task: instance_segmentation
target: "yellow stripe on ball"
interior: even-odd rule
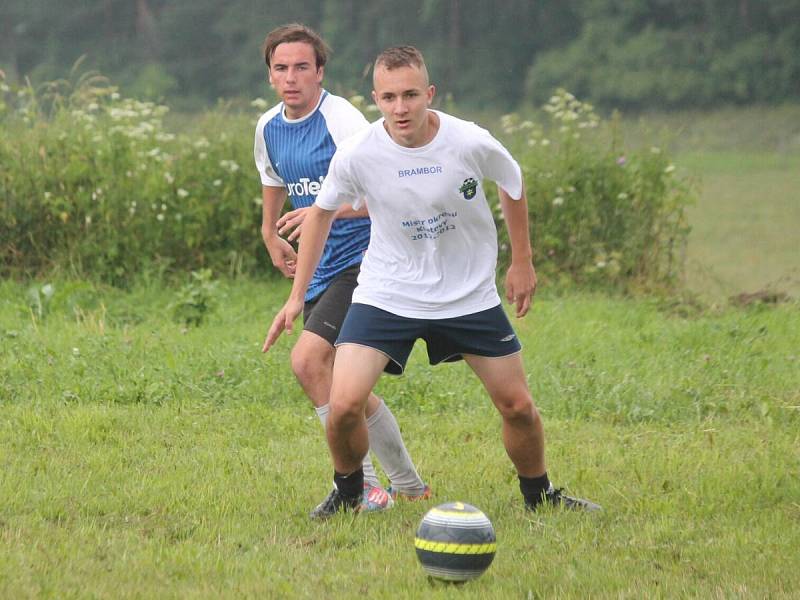
[[[448,543],[415,538],[415,547],[421,550],[440,553],[457,554],[488,554],[496,552],[496,543],[470,544]]]

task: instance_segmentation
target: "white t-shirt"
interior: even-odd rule
[[[492,214],[483,191],[483,179],[495,180],[512,198],[521,198],[522,180],[520,167],[503,146],[484,129],[436,110],[440,120],[439,130],[431,142],[420,148],[406,148],[395,143],[386,131],[381,119],[339,146],[315,203],[324,209],[335,210],[343,203],[351,203],[356,209],[366,196],[372,223],[372,234],[353,296],[353,302],[371,305],[404,317],[428,319],[450,318],[482,311],[501,303],[495,284],[497,234]]]

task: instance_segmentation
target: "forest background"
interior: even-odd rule
[[[331,91],[347,95],[368,93],[370,63],[383,47],[399,43],[415,44],[424,51],[441,96],[453,98],[461,107],[507,111],[543,103],[558,86],[601,107],[634,110],[706,108],[723,104],[780,103],[800,99],[800,0],[513,0],[491,3],[468,0],[411,0],[404,2],[337,0],[232,0],[222,3],[212,0],[5,0],[0,7],[0,67],[11,82],[30,77],[34,84],[59,78],[84,54],[87,65],[110,77],[126,96],[163,101],[177,109],[200,108],[223,98],[251,98],[264,95],[265,71],[259,48],[267,31],[285,22],[300,21],[320,30],[335,51],[325,82]]]

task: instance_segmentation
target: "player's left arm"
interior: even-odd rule
[[[299,316],[303,309],[305,294],[322,255],[325,244],[329,234],[335,211],[321,208],[315,204],[307,208],[306,233],[300,241],[294,280],[289,297],[284,305],[275,317],[269,329],[262,348],[262,352],[267,352],[275,343],[283,331],[291,333],[295,319]]]
[[[537,286],[537,277],[533,263],[529,229],[527,200],[523,183],[520,199],[514,199],[498,184],[498,191],[502,211],[509,235],[511,250],[511,262],[505,280],[505,291],[507,300],[516,305],[516,317],[522,317],[528,312]]]

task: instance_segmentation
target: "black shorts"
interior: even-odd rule
[[[335,345],[354,344],[375,348],[390,359],[384,371],[391,374],[401,374],[416,340],[425,339],[430,365],[461,360],[465,354],[487,357],[501,357],[519,353],[521,345],[501,305],[472,314],[446,319],[419,319],[402,317],[369,305],[354,303],[349,310]]]
[[[345,270],[336,276],[322,293],[312,300],[305,303],[303,312],[304,330],[312,332],[322,337],[333,346],[338,336],[344,320],[351,303],[353,291],[357,285],[357,279],[360,269],[360,264]]]

